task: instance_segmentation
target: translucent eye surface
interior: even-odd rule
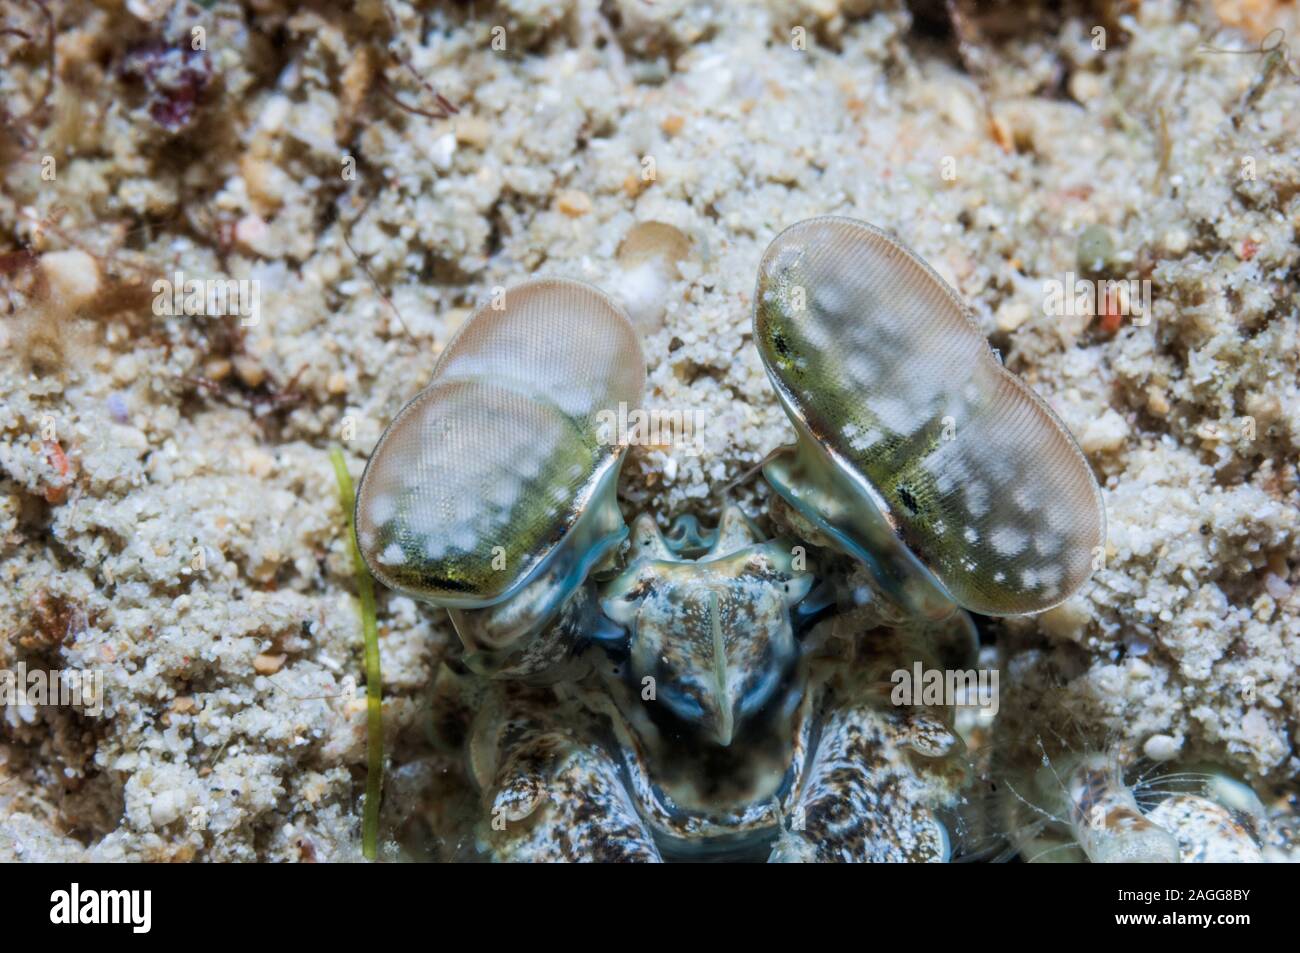
[[[918,256],[870,224],[827,216],[798,223],[776,237],[762,259],[755,300],[755,339],[773,384],[800,437],[797,453],[769,464],[764,473],[784,497],[846,549],[869,564],[882,586],[907,606],[934,609],[936,598],[917,577],[917,566],[928,572],[935,587],[963,608],[990,615],[1038,612],[1064,600],[1086,580],[1104,536],[1104,509],[1094,476],[1072,436],[1043,400],[999,363],[958,295]]]
[[[553,579],[540,596],[550,609],[579,584],[592,562],[627,534],[613,497],[624,448],[605,440],[598,421],[602,413],[616,413],[620,402],[638,406],[646,376],[637,336],[623,312],[603,293],[584,283],[562,279],[541,279],[520,284],[476,312],[439,358],[430,384],[399,412],[376,446],[359,487],[356,516],[359,543],[372,572],[386,585],[438,605],[476,609],[503,601],[547,566]]]

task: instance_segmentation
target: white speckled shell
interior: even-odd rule
[[[1064,600],[1087,579],[1104,536],[1105,518],[1100,493],[1088,464],[1064,425],[1038,396],[998,362],[961,299],[918,256],[876,228],[846,218],[824,217],[799,223],[778,235],[763,256],[755,301],[755,340],[784,406],[799,430],[803,457],[788,486],[772,481],[794,504],[811,477],[836,489],[802,494],[805,510],[843,496],[845,486],[856,488],[857,502],[840,500],[839,517],[821,513],[859,553],[872,553],[897,536],[959,606],[989,615],[1038,612]]]
[[[499,603],[516,591],[556,552],[587,511],[611,501],[624,448],[602,440],[597,421],[602,410],[616,413],[620,402],[638,406],[646,377],[638,338],[621,309],[599,290],[578,281],[551,278],[528,281],[507,291],[500,311],[488,304],[475,313],[439,359],[430,382],[393,420],[373,452],[358,492],[356,521],[361,550],[374,575],[387,585],[439,605],[474,609]],[[586,561],[577,553],[559,584],[570,589],[581,582],[567,577],[587,569]],[[599,539],[584,533],[585,545],[603,542],[609,522],[602,518]]]

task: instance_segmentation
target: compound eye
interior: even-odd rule
[[[913,614],[942,616],[944,601],[990,616],[1039,612],[1064,600],[1085,582],[1104,539],[1105,514],[1097,481],[1072,436],[1046,403],[998,361],[957,293],[914,253],[878,229],[849,219],[826,216],[796,224],[775,238],[762,259],[755,298],[754,336],[774,387],[799,434],[797,451],[769,462],[764,474],[793,507],[837,544],[869,565],[882,591]]]
[[[624,449],[606,438],[603,416],[640,403],[646,373],[638,338],[622,310],[596,288],[570,279],[541,279],[523,283],[475,313],[439,359],[430,384],[404,407],[383,434],[370,459],[358,491],[356,522],[361,550],[373,574],[388,586],[439,606],[479,609],[502,602],[533,580],[549,577],[545,594],[530,593],[530,606],[551,611],[580,584],[592,562],[627,534],[613,497]]]

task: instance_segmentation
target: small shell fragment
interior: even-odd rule
[[[645,334],[653,333],[663,325],[668,296],[673,282],[678,276],[676,265],[690,253],[690,239],[673,225],[658,221],[645,221],[633,226],[620,244],[617,253],[619,268],[616,291],[626,306],[634,325]]]
[[[261,675],[273,675],[281,669],[287,659],[287,654],[281,653],[264,652],[254,658],[254,670]]]
[[[690,239],[675,226],[660,221],[643,221],[632,227],[619,245],[616,258],[623,267],[632,267],[650,260],[658,260],[669,263],[674,263],[686,257],[690,249]]]

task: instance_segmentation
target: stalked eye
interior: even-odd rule
[[[770,377],[800,436],[797,447],[770,460],[763,473],[798,513],[842,548],[866,562],[882,595],[907,613],[938,617],[956,605],[991,616],[1042,611],[1065,599],[1085,581],[1104,538],[1104,511],[1096,481],[1071,435],[1042,399],[998,362],[961,299],[914,253],[869,224],[827,216],[798,223],[777,236],[762,258],[755,300],[754,335]]]
[[[617,413],[619,404],[639,405],[646,372],[637,336],[622,311],[597,289],[572,280],[541,279],[523,283],[477,311],[440,357],[429,385],[400,411],[375,448],[360,485],[355,518],[362,552],[373,573],[385,584],[437,605],[469,610],[494,605],[527,588],[522,604],[531,622],[551,615],[582,581],[591,565],[627,534],[613,496],[624,448],[607,439],[602,421]],[[495,620],[490,628],[503,626],[519,611]]]

